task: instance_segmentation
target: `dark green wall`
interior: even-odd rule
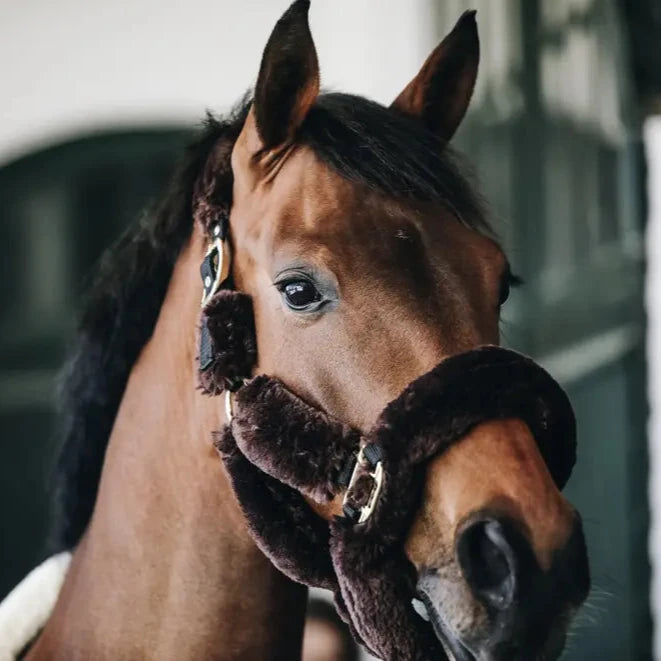
[[[0,279],[0,407],[0,597],[42,559],[47,550],[50,473],[57,440],[54,418],[56,376],[65,357],[66,344],[71,338],[82,293],[101,253],[130,222],[135,222],[151,199],[160,193],[188,135],[178,129],[95,135],[34,154],[0,169]]]
[[[603,367],[569,388],[569,393],[576,410],[579,426],[579,460],[567,490],[567,496],[581,511],[588,544],[593,584],[590,600],[579,615],[574,629],[576,633],[568,659],[626,659],[643,661],[651,658],[651,624],[648,601],[649,585],[649,566],[647,556],[647,502],[644,370],[644,357],[640,348],[636,348],[617,361]]]
[[[575,406],[579,425],[579,461],[566,493],[584,518],[594,586],[588,603],[579,614],[566,658],[644,661],[651,658],[651,621],[649,607],[649,565],[647,557],[647,460],[643,290],[644,169],[627,34],[617,3],[611,0],[577,3],[566,0],[522,0],[504,5],[482,3],[481,20],[494,18],[488,13],[507,10],[509,71],[497,77],[489,73],[477,97],[482,100],[469,116],[458,140],[476,166],[512,263],[527,283],[504,310],[503,342],[534,356],[566,386]],[[488,61],[503,45],[482,40],[482,59]],[[580,97],[587,87],[589,104],[581,106]]]

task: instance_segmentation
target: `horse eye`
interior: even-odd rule
[[[524,284],[524,280],[510,270],[509,265],[501,281],[499,296],[499,307],[502,307],[509,297],[510,293],[512,287],[516,288]]]
[[[510,282],[509,278],[504,278],[502,282],[500,287],[499,300],[499,306],[503,306],[509,297],[510,293]]]
[[[283,284],[281,290],[287,304],[291,309],[299,311],[306,309],[315,303],[320,302],[322,298],[320,293],[310,280],[303,280],[290,281]]]

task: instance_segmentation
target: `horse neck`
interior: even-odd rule
[[[204,240],[195,233],[178,260],[153,335],[131,372],[108,446],[94,516],[77,549],[55,610],[30,658],[75,658],[244,659],[299,658],[305,605],[305,589],[287,580],[270,564],[252,542],[221,463],[211,445],[211,433],[224,425],[221,400],[204,396],[194,388],[195,329],[198,323],[200,288],[198,266],[204,254]]]

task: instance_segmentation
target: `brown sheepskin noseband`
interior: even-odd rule
[[[560,386],[533,361],[510,350],[487,346],[448,358],[417,379],[386,407],[371,430],[365,436],[302,401],[280,381],[260,374],[236,392],[233,420],[216,441],[256,543],[278,568],[295,581],[334,590],[338,608],[352,625],[355,635],[381,659],[412,659],[444,658],[441,647],[430,626],[415,613],[410,602],[416,596],[414,568],[404,554],[404,541],[420,501],[426,462],[456,442],[481,421],[518,417],[530,427],[557,486],[563,488],[575,462],[575,420],[569,401]],[[351,473],[355,474],[345,502],[345,516],[327,524],[305,502],[303,494],[323,503],[344,492]],[[374,494],[377,466],[384,477],[370,517],[360,524],[357,517]],[[357,448],[365,448],[356,469]]]
[[[204,295],[200,335],[200,385],[209,395],[236,390],[228,412],[231,422],[217,436],[216,443],[255,542],[280,571],[297,582],[333,590],[338,610],[351,627],[355,637],[381,659],[405,661],[445,658],[444,650],[429,624],[414,611],[411,600],[416,596],[416,571],[404,553],[404,540],[421,501],[425,464],[485,420],[521,418],[530,428],[552,476],[560,489],[567,483],[576,458],[575,416],[563,390],[540,366],[518,353],[490,345],[447,358],[410,384],[397,398],[387,405],[370,431],[364,434],[306,403],[278,380],[262,374],[246,381],[240,378],[251,373],[256,357],[255,331],[250,297],[227,288],[226,222],[209,227],[214,238],[202,268]],[[324,503],[344,493],[344,515],[328,523],[314,513],[303,496]]]

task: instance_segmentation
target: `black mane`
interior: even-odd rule
[[[237,136],[245,117],[243,108],[223,122],[208,118],[200,134],[187,150],[160,202],[135,226],[128,228],[113,247],[105,254],[84,305],[72,351],[60,378],[59,399],[61,442],[55,467],[55,513],[52,543],[56,550],[71,548],[77,544],[90,519],[96,498],[106,447],[129,374],[141,350],[151,336],[176,260],[192,229],[192,198],[194,185],[214,144],[224,135]]]
[[[245,101],[227,118],[220,120],[209,117],[196,141],[190,146],[161,202],[135,227],[129,228],[102,260],[99,271],[85,305],[73,351],[62,375],[60,393],[62,441],[55,469],[56,511],[53,543],[58,550],[76,546],[92,515],[108,439],[132,366],[151,335],[179,252],[192,232],[192,190],[214,144],[222,138],[235,142],[243,124],[250,101]],[[489,231],[477,197],[451,151],[414,120],[360,97],[334,93],[321,95],[302,126],[300,140],[311,147],[325,163],[347,179],[361,183],[388,196],[424,202],[437,202],[449,208],[464,222],[479,231]]]

